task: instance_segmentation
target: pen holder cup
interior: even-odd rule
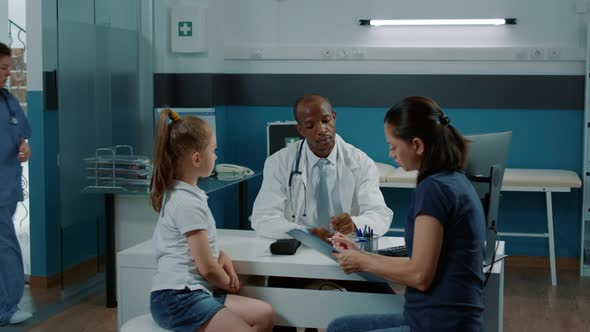
[[[361,237],[357,239],[359,247],[361,250],[373,253],[377,253],[379,248],[378,246],[379,238],[375,237],[371,238]]]

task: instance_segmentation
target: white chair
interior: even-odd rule
[[[160,328],[153,320],[150,313],[144,315],[138,316],[126,322],[121,328],[120,332],[169,332],[171,331]]]

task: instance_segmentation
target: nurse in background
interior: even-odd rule
[[[389,154],[405,171],[418,170],[418,176],[405,226],[405,241],[410,258],[381,256],[359,251],[357,246],[347,237],[338,233],[334,238],[335,247],[341,249],[342,253],[334,254],[345,273],[364,271],[373,273],[397,283],[406,285],[404,312],[400,314],[348,316],[340,318],[330,323],[327,332],[359,331],[399,332],[444,331],[483,332],[484,294],[484,277],[483,272],[485,229],[485,220],[483,208],[475,189],[462,170],[467,157],[467,143],[464,137],[450,124],[450,120],[432,99],[417,96],[406,98],[389,110],[385,116],[384,125],[385,136],[390,148]]]
[[[27,119],[17,99],[5,89],[12,65],[10,47],[0,42],[0,326],[10,324],[17,324],[31,317],[31,313],[19,310],[18,305],[23,295],[25,282],[22,256],[13,221],[13,217],[18,202],[23,201],[22,180],[22,170],[21,163],[28,161],[30,154],[30,148],[26,140],[31,136],[31,130]]]

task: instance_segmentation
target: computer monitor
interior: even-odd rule
[[[506,163],[508,156],[509,148],[511,143],[512,135],[511,131],[468,135],[464,136],[469,142],[469,152],[467,161],[463,171],[470,176],[475,176],[490,177],[490,170],[493,165],[499,165],[503,167]],[[476,189],[481,196],[488,192],[488,185],[475,183]]]
[[[281,149],[302,139],[298,132],[296,128],[296,121],[281,121],[277,122],[273,122],[267,123],[267,156],[269,156]]]
[[[495,253],[495,247],[497,235],[496,224],[498,213],[500,197],[500,193],[503,179],[504,171],[512,136],[512,131],[505,132],[491,133],[465,136],[469,141],[469,152],[467,161],[464,170],[466,174],[472,182],[484,206],[486,222],[486,242],[484,264],[487,265],[493,264]]]

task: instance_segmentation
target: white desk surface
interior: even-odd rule
[[[502,191],[539,191],[562,192],[569,192],[573,188],[580,188],[582,184],[578,174],[572,171],[566,170],[544,169],[519,169],[507,168],[504,175]],[[407,172],[401,169],[395,169],[388,165],[378,163],[380,172],[380,187],[411,188],[415,187],[417,172],[413,171]]]
[[[281,276],[343,280],[364,280],[355,274],[346,275],[335,261],[303,245],[297,251],[295,255],[270,255],[269,246],[274,240],[257,237],[254,231],[217,229],[219,248],[227,252],[234,264],[236,270],[239,274],[248,275]],[[118,253],[118,265],[127,267],[153,269],[156,267],[155,255],[152,240],[148,240]],[[405,240],[401,237],[384,237],[379,240],[379,248],[403,245]],[[500,241],[498,247],[497,254],[504,254],[504,242]],[[494,273],[501,273],[501,262],[494,265]]]
[[[312,326],[324,328],[335,318],[350,314],[383,314],[403,311],[403,297],[384,294],[357,292],[339,292],[308,289],[294,289],[267,287],[253,284],[244,286],[240,294],[271,303],[277,314],[277,324],[289,326]],[[219,229],[218,234],[220,248],[227,251],[232,258],[237,273],[241,275],[304,277],[318,279],[335,279],[362,280],[359,276],[344,274],[336,262],[309,248],[300,247],[294,256],[272,256],[267,251],[271,240],[256,237],[254,231],[226,230]],[[151,280],[156,268],[155,255],[152,241],[148,240],[118,253],[117,269],[118,275],[117,287],[119,303],[118,314],[119,326],[136,316],[149,313],[149,290],[151,286]],[[503,261],[496,263],[485,292],[485,332],[500,331],[503,323]],[[403,244],[403,238],[392,237],[383,239],[381,245],[385,247]],[[498,254],[503,254],[504,243],[499,241]],[[351,305],[356,303],[363,305]]]

